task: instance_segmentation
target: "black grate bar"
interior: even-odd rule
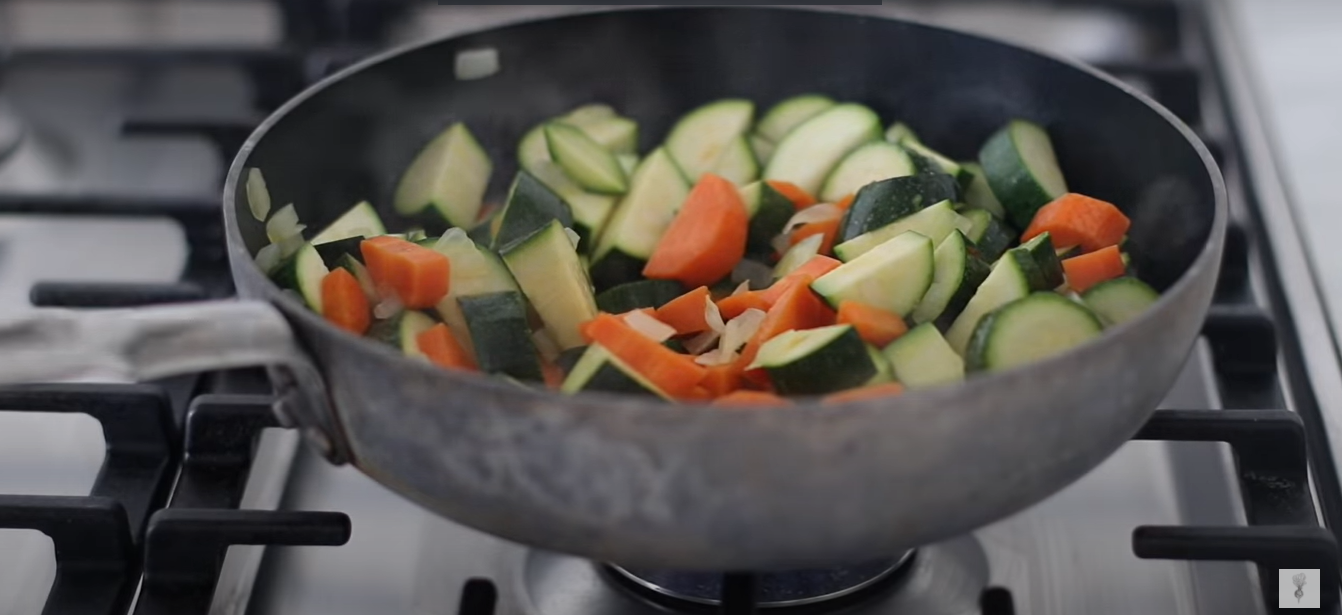
[[[1241,292],[1246,288],[1249,275],[1248,268],[1249,238],[1242,225],[1236,223],[1232,223],[1227,226],[1216,290],[1217,299],[1225,299],[1233,296]]]
[[[263,429],[279,426],[272,409],[273,397],[244,395],[202,395],[193,400],[186,422],[186,442],[182,470],[170,504],[176,508],[236,508],[240,504],[253,461],[257,439]]]
[[[981,615],[1016,615],[1013,596],[1008,589],[1000,587],[990,587],[981,593],[979,602]]]
[[[1139,558],[1152,559],[1230,561],[1250,561],[1257,565],[1266,608],[1275,613],[1275,599],[1279,590],[1278,570],[1292,568],[1319,569],[1320,575],[1322,605],[1331,605],[1337,603],[1339,580],[1337,544],[1331,532],[1321,527],[1280,526],[1238,527],[1190,527],[1142,526],[1133,531],[1133,551]]]
[[[351,530],[349,517],[342,513],[326,512],[283,512],[256,510],[167,509],[157,512],[150,521],[146,539],[143,586],[134,612],[138,615],[188,615],[207,612],[227,548],[234,545],[338,546],[348,541]]]
[[[150,510],[157,507],[165,496],[174,454],[171,437],[173,431],[172,414],[168,399],[161,388],[147,385],[63,384],[59,385],[23,385],[0,389],[0,408],[24,412],[81,413],[93,417],[101,424],[106,444],[106,456],[89,495],[112,498],[123,506],[133,536],[139,536]]]
[[[125,511],[119,503],[111,498],[54,496],[0,496],[0,528],[38,530],[52,539],[57,568],[56,575],[43,612],[50,615],[109,615],[124,612],[134,585],[135,564],[130,533]]]
[[[30,302],[35,306],[44,307],[97,308],[115,308],[200,301],[207,298],[205,291],[197,284],[183,282],[167,284],[140,284],[81,282],[76,283],[60,282],[41,282],[34,285],[30,291]]]
[[[723,615],[753,615],[757,612],[756,595],[757,579],[754,574],[746,573],[733,573],[724,575],[721,590],[719,612]]]
[[[1228,380],[1240,378],[1270,378],[1276,374],[1278,345],[1275,324],[1263,310],[1253,305],[1232,305],[1214,304],[1209,311],[1201,332],[1210,344],[1216,371]]]

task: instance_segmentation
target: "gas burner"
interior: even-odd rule
[[[4,161],[9,155],[17,149],[24,136],[24,128],[17,115],[4,99],[0,99],[0,162]]]
[[[856,565],[829,568],[762,573],[755,576],[755,599],[759,608],[794,607],[832,601],[851,596],[893,579],[896,572],[904,568],[915,554],[911,549],[897,558],[877,560]],[[609,565],[612,576],[641,593],[652,593],[651,598],[658,601],[685,602],[700,605],[716,606],[721,604],[725,575],[714,573],[684,572],[659,570],[633,569]]]

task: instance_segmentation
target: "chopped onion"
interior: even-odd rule
[[[396,295],[392,293],[383,298],[373,309],[374,316],[378,319],[388,319],[400,313],[404,310],[404,306]]]
[[[771,241],[771,245],[777,254],[784,254],[792,247],[790,233],[784,232],[774,237]],[[818,237],[821,235],[814,235]]]
[[[406,241],[417,242],[427,238],[427,232],[422,229],[417,228],[406,231],[405,236]]]
[[[470,49],[458,52],[455,58],[454,74],[457,80],[473,80],[488,77],[497,73],[500,69],[499,55],[497,49],[489,47],[474,49]]]
[[[564,227],[565,234],[569,239],[572,245],[572,247],[576,250],[579,244],[581,238],[577,232],[570,228]]]
[[[726,353],[720,348],[709,351],[695,358],[697,364],[708,366],[726,365],[735,360],[735,353]]]
[[[773,274],[774,279],[780,279],[791,273],[813,258],[819,251],[824,239],[822,234],[814,234],[805,238],[784,252],[774,269]]]
[[[269,214],[271,207],[271,199],[263,176],[259,168],[249,168],[246,181],[245,190],[250,210],[254,218],[258,221],[264,222]]]
[[[685,348],[691,354],[699,355],[715,347],[722,334],[716,331],[710,330],[701,333],[690,339],[685,342]]]
[[[706,297],[705,316],[705,320],[711,330],[721,334],[725,329],[725,324],[723,320],[719,309],[710,297]]]
[[[372,303],[378,302],[378,296],[370,275],[363,263],[353,259],[348,259],[348,265],[351,273],[358,283],[366,298]]]
[[[546,329],[542,328],[537,330],[532,333],[532,337],[533,343],[541,357],[547,362],[551,362],[555,360],[561,352],[557,344],[551,337]]]
[[[434,244],[433,249],[440,252],[445,248],[454,244],[473,245],[473,241],[470,239],[465,230],[458,227],[453,227],[445,231]]]
[[[307,227],[301,224],[297,226],[298,232],[295,234],[274,245],[278,245],[280,249],[281,258],[287,258],[293,255],[307,243],[302,235],[302,231]]]
[[[623,319],[629,326],[645,336],[659,343],[663,342],[675,335],[675,329],[670,326],[640,310],[635,310],[624,315]]]
[[[280,246],[277,244],[268,244],[256,253],[255,261],[256,265],[264,274],[268,275],[273,272],[280,262],[281,258]]]
[[[748,282],[751,288],[764,288],[771,284],[773,271],[771,267],[757,261],[747,259],[743,259],[732,270],[730,279],[734,282]]]
[[[757,332],[765,317],[765,312],[751,307],[727,323],[720,347],[723,352],[729,352],[735,355]]]
[[[821,203],[798,211],[784,226],[783,233],[787,234],[799,227],[806,224],[836,219],[842,216],[843,212],[837,205],[830,203]]]
[[[272,243],[279,243],[301,232],[298,215],[292,203],[275,212],[266,225],[267,236]]]

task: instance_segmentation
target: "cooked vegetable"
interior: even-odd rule
[[[669,301],[656,309],[657,318],[676,329],[678,334],[683,335],[699,333],[709,329],[705,316],[706,304],[711,304],[709,289],[705,286],[700,286]]]
[[[987,277],[992,269],[971,251],[971,244],[961,232],[953,231],[938,245],[934,254],[934,267],[933,282],[912,314],[913,321],[917,323],[936,322],[941,326],[949,326],[969,302],[980,285]]]
[[[963,198],[970,207],[990,213],[994,218],[1001,219],[1005,217],[1005,210],[992,191],[982,167],[976,162],[965,162],[960,164],[964,170],[972,174],[972,179],[963,192]]]
[[[959,218],[950,201],[942,201],[927,208],[835,246],[834,252],[841,260],[851,261],[893,238],[910,231],[916,232],[930,239],[934,244],[938,244],[954,231]]]
[[[438,323],[418,335],[415,339],[420,351],[431,362],[442,367],[475,371],[478,367],[471,353],[465,349],[453,335],[448,327],[442,323]]]
[[[592,256],[591,274],[598,288],[607,288],[616,284],[639,279],[644,265],[687,197],[690,189],[679,170],[664,149],[657,149],[647,155],[633,174],[628,192],[616,207],[599,240]]]
[[[493,166],[485,151],[463,123],[456,123],[432,140],[418,155],[407,169],[396,189],[394,201],[396,211],[404,215],[414,214],[431,207],[451,226],[470,228],[477,220]]]
[[[389,236],[382,236],[364,240],[361,246],[362,255],[375,285],[380,291],[385,290],[396,295],[404,306],[411,309],[419,309],[431,307],[447,294],[449,287],[450,264],[447,258],[435,251],[401,239]]]
[[[1094,314],[1079,303],[1055,293],[1038,292],[1012,302],[986,316],[976,327],[966,357],[967,367],[972,370],[1000,370],[1044,359],[1068,350],[1101,334],[1101,324]]]
[[[578,326],[596,316],[597,310],[590,280],[564,230],[557,220],[552,220],[546,226],[504,251],[501,255],[505,263],[532,306],[539,315],[550,335],[562,350],[581,345],[584,341]]]
[[[840,303],[837,313],[837,323],[853,325],[864,342],[877,346],[884,346],[897,339],[909,330],[903,318],[893,313],[861,302],[849,300]]]
[[[895,379],[910,389],[935,387],[963,380],[965,373],[963,360],[947,342],[935,325],[931,323],[924,323],[914,328],[894,342],[884,348],[883,353],[891,365]]]
[[[758,179],[760,171],[760,164],[746,137],[738,136],[728,143],[725,150],[710,171],[740,186],[744,186]]]
[[[835,320],[835,313],[810,288],[813,279],[808,276],[800,276],[778,298],[767,311],[765,319],[742,350],[737,362],[744,367],[750,365],[763,344],[784,331],[812,329],[833,324]],[[746,371],[745,376],[757,384],[767,383],[767,378],[760,370]]]
[[[766,289],[760,291],[761,296],[771,305],[779,299],[791,286],[799,284],[808,284],[841,266],[841,262],[823,255],[818,255],[813,257],[801,266]]]
[[[597,295],[595,299],[598,309],[603,312],[618,314],[641,308],[659,308],[683,294],[686,288],[679,283],[669,280],[640,280],[613,287]]]
[[[386,234],[386,229],[380,217],[370,203],[366,201],[362,201],[343,214],[314,237],[311,241],[315,246],[349,238],[370,237]]]
[[[811,206],[817,204],[817,200],[812,195],[795,184],[787,181],[779,180],[768,180],[764,182],[770,187],[790,200],[796,209],[800,210]]]
[[[789,244],[794,246],[811,237],[817,236],[822,238],[817,250],[820,253],[830,253],[833,249],[842,219],[841,212],[836,211],[829,217],[803,224],[791,232],[789,236]]]
[[[399,349],[407,356],[419,358],[426,358],[420,349],[417,336],[433,327],[436,323],[433,318],[422,312],[413,310],[404,310],[386,319],[376,321],[369,330],[368,336]]]
[[[747,241],[747,253],[752,254],[772,255],[774,249],[772,243],[795,213],[797,208],[790,196],[780,191],[774,183],[761,181],[752,183],[741,188],[740,193],[749,217],[749,223]]]
[[[824,201],[835,201],[874,182],[887,179],[913,175],[915,171],[913,160],[906,150],[896,145],[880,141],[874,141],[858,148],[847,155],[831,173],[825,181],[819,196]]]
[[[1029,261],[1025,268],[1032,290],[1054,290],[1064,283],[1064,273],[1055,248],[1049,233],[1044,233],[1010,251],[1011,252],[1022,252],[1029,256]]]
[[[1099,283],[1082,293],[1082,300],[1105,324],[1118,325],[1137,317],[1159,299],[1159,294],[1145,283],[1133,277],[1121,277]]]
[[[1099,283],[1123,276],[1126,272],[1126,264],[1117,246],[1109,246],[1097,251],[1069,258],[1061,262],[1068,286],[1075,291],[1083,293]]]
[[[846,155],[861,144],[880,138],[880,119],[874,112],[861,104],[843,103],[832,107],[804,122],[792,130],[780,141],[764,172],[764,178],[770,180],[783,180],[793,183],[810,194],[818,193],[824,180]]]
[[[486,373],[507,375],[518,379],[538,381],[543,379],[539,357],[530,333],[526,304],[521,294],[515,291],[504,291],[456,298],[470,331],[474,347],[475,360],[480,370]]]
[[[338,268],[329,272],[322,280],[321,293],[321,314],[329,321],[339,327],[357,335],[362,335],[367,331],[371,320],[371,310],[368,300],[358,282],[350,272],[342,268]]]
[[[948,176],[940,175],[919,174],[882,180],[868,184],[856,192],[854,199],[848,208],[846,217],[840,232],[840,242],[846,242],[865,234],[890,225],[937,203],[954,199],[955,188],[953,180]]]
[[[1036,124],[1023,120],[1013,120],[991,137],[980,150],[979,160],[992,192],[1002,205],[1010,220],[1018,228],[1025,228],[1029,226],[1037,210],[1067,192],[1067,187],[1059,167],[1051,140],[1043,128]]]
[[[498,215],[497,229],[493,234],[492,249],[503,251],[515,243],[526,238],[556,219],[564,227],[572,227],[573,219],[570,207],[562,198],[529,172],[521,170],[510,187],[506,204]]]
[[[718,397],[713,401],[713,405],[717,406],[743,408],[750,407],[774,407],[791,405],[791,401],[786,398],[764,391],[736,390]]]
[[[604,194],[623,194],[628,187],[628,179],[615,154],[592,139],[579,128],[560,122],[553,122],[543,129],[551,158],[579,185],[594,192]]]
[[[737,189],[731,182],[711,173],[705,173],[690,193],[679,212],[661,237],[643,272],[647,278],[676,280],[689,287],[709,284],[729,274],[744,255],[749,222],[745,206]]]
[[[747,291],[729,296],[716,302],[722,318],[727,319],[735,318],[749,309],[758,309],[766,312],[772,303],[767,301],[760,291]]]
[[[1080,246],[1082,250],[1089,252],[1116,245],[1124,238],[1130,226],[1130,220],[1116,207],[1110,203],[1075,193],[1068,193],[1041,207],[1022,235],[1022,241],[1027,241],[1043,233],[1050,233],[1053,237],[1054,244],[1060,247]]]
[[[844,300],[853,300],[895,313],[902,317],[911,313],[931,285],[934,273],[934,253],[932,241],[917,232],[907,232],[893,238],[817,279],[810,287],[836,307]]]
[[[310,243],[304,245],[292,256],[278,264],[275,270],[270,274],[273,280],[279,287],[296,291],[310,309],[320,314],[323,313],[323,301],[322,284],[329,271],[320,255]]]
[[[695,363],[691,357],[676,352],[636,332],[620,318],[606,314],[601,314],[583,325],[583,335],[593,343],[602,345],[637,373],[670,396],[681,397],[691,394],[705,374],[705,368]]]
[[[783,395],[821,395],[847,389],[865,384],[877,371],[865,344],[854,327],[850,325],[833,325],[814,329],[785,331],[765,342],[748,369],[764,368],[776,390]]]
[[[954,350],[963,355],[976,326],[984,316],[1003,305],[1024,297],[1031,291],[1027,274],[1022,265],[1023,259],[1005,257],[999,259],[988,276],[980,286],[963,310],[946,332],[946,339]]]
[[[775,143],[780,141],[799,125],[836,105],[835,101],[827,96],[816,94],[803,94],[780,101],[763,114],[756,128],[756,134]]]
[[[683,171],[688,182],[697,183],[703,173],[720,172],[723,165],[739,164],[739,158],[745,156],[754,164],[754,155],[744,137],[749,129],[754,116],[755,107],[753,102],[741,99],[726,99],[708,103],[688,113],[680,119],[670,131],[665,142],[666,150]]]
[[[981,258],[989,262],[996,261],[1015,241],[1015,233],[1001,221],[988,211],[981,209],[970,209],[961,214],[971,222],[969,231],[965,233],[968,239],[972,241]]]
[[[668,395],[618,358],[600,344],[595,343],[587,347],[581,357],[569,371],[559,390],[568,393],[574,393],[582,391],[601,391],[655,396],[666,399],[670,399]]]
[[[824,238],[823,234],[813,234],[793,244],[778,262],[773,271],[774,279],[780,279],[793,272],[818,254],[822,245]]]

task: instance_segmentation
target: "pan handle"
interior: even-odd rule
[[[117,380],[144,381],[182,374],[252,366],[267,366],[277,394],[274,409],[282,425],[300,428],[326,457],[337,464],[349,461],[348,447],[334,415],[321,374],[300,347],[288,322],[274,306],[262,301],[228,300],[123,309],[89,310],[42,308],[0,321],[0,385],[43,382]]]

